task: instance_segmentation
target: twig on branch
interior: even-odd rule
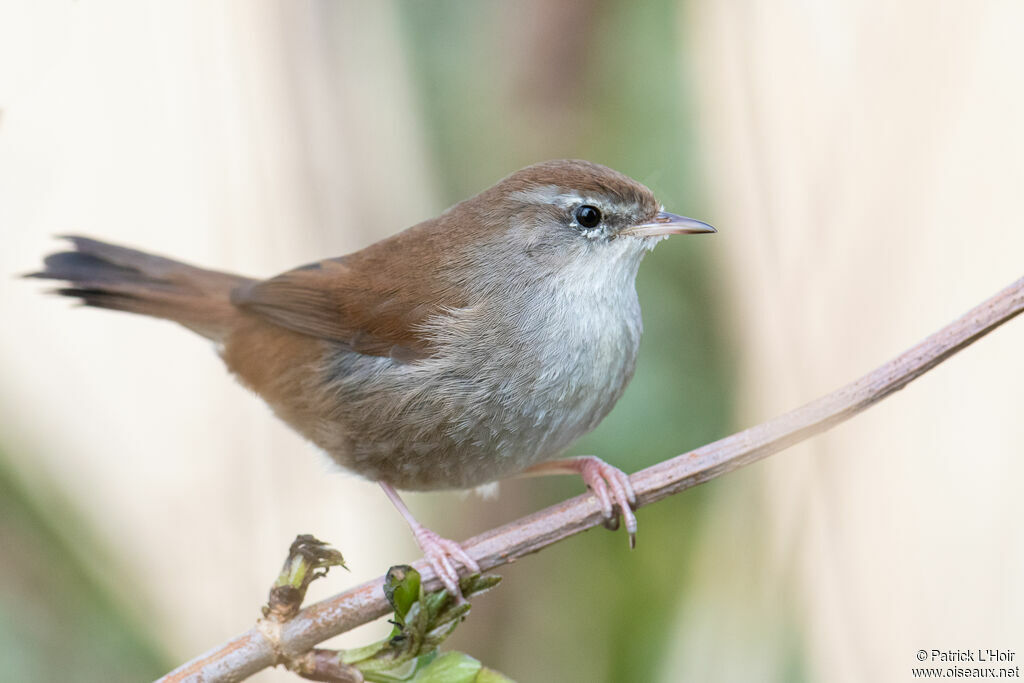
[[[1024,277],[907,351],[852,383],[784,415],[635,473],[631,478],[640,506],[647,505],[753,462],[835,426],[891,394],[1024,310]],[[381,589],[382,576],[304,609],[271,635],[256,627],[187,663],[159,680],[166,682],[193,681],[238,681],[276,663],[283,655],[295,657],[313,648],[317,643],[384,615],[390,609]],[[586,493],[468,540],[463,546],[485,571],[515,560],[603,522],[598,500]],[[413,565],[422,573],[425,585],[434,590],[441,585],[428,565],[423,560]]]

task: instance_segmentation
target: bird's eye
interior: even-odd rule
[[[591,205],[583,205],[575,210],[575,217],[578,224],[584,228],[594,228],[600,223],[602,215],[599,209]]]

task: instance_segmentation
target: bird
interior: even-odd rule
[[[634,281],[643,256],[670,235],[717,232],[707,223],[667,212],[646,186],[606,166],[582,160],[554,160],[527,166],[432,218],[350,254],[309,263],[264,280],[204,268],[83,236],[65,236],[72,248],[46,256],[43,269],[27,276],[68,283],[54,291],[90,307],[134,313],[175,322],[212,341],[230,373],[264,400],[280,419],[331,457],[342,468],[377,483],[406,520],[429,565],[450,593],[459,597],[459,568],[478,574],[480,564],[458,544],[419,524],[397,491],[476,488],[512,476],[578,473],[596,498],[607,526],[616,527],[621,514],[632,548],[636,535],[635,494],[627,474],[595,456],[560,457],[576,439],[595,428],[618,401],[634,372],[643,325]]]

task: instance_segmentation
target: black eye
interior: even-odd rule
[[[594,228],[600,223],[602,215],[599,209],[591,205],[581,205],[575,212],[575,218],[579,225],[584,228]]]

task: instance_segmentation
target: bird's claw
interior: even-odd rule
[[[455,563],[461,564],[472,573],[480,573],[480,568],[477,562],[456,542],[442,537],[427,528],[420,526],[414,530],[415,540],[423,552],[426,560],[451,595],[461,602],[463,598],[459,585],[459,575]]]
[[[619,519],[615,507],[621,512],[629,538],[630,547],[634,549],[637,526],[637,521],[632,509],[636,506],[636,494],[626,473],[594,456],[585,456],[577,459],[577,465],[584,482],[592,491],[601,505],[605,526],[613,530],[619,527]]]

